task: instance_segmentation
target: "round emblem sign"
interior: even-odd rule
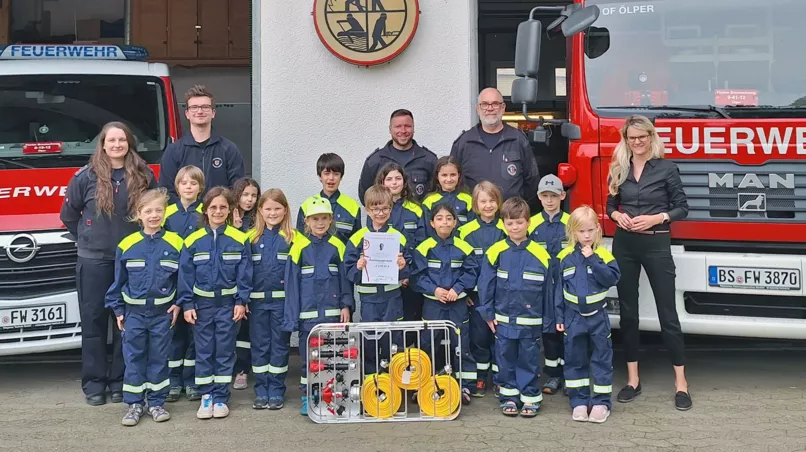
[[[516,165],[512,164],[509,164],[507,167],[507,171],[510,176],[515,176],[517,172],[517,168]]]
[[[418,0],[315,0],[313,13],[315,28],[320,39],[327,49],[338,57],[347,62],[363,66],[375,65],[387,62],[399,55],[409,44],[413,38],[418,26],[419,12]]]

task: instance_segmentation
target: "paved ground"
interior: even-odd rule
[[[672,405],[673,381],[669,364],[662,353],[647,353],[656,357],[642,362],[643,394],[633,404],[615,404],[611,418],[604,426],[571,422],[567,399],[562,396],[547,397],[540,415],[533,420],[503,418],[492,397],[474,401],[454,422],[361,424],[330,426],[314,424],[298,414],[299,400],[293,397],[280,412],[251,410],[252,391],[235,391],[229,419],[204,421],[195,420],[196,403],[183,401],[169,406],[174,419],[162,425],[145,418],[135,429],[119,426],[124,406],[87,407],[80,393],[78,364],[0,364],[0,450],[35,451],[109,450],[120,451],[231,451],[302,450],[309,451],[452,450],[607,451],[806,451],[806,350],[782,351],[701,350],[689,352],[689,373],[695,408],[688,412],[677,412]],[[623,373],[618,369],[615,387],[623,383]],[[617,352],[616,362],[623,362]]]

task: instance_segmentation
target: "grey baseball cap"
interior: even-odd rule
[[[551,174],[541,178],[538,188],[538,194],[545,192],[552,192],[556,194],[561,195],[564,191],[563,185],[560,179],[556,176]]]

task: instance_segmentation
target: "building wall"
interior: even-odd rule
[[[478,91],[477,34],[477,0],[420,1],[421,16],[417,33],[408,48],[390,63],[368,68],[355,66],[341,61],[324,47],[316,34],[311,13],[313,1],[275,2],[259,2],[255,0],[254,75],[259,81],[253,94],[255,116],[253,124],[255,172],[264,188],[277,187],[285,190],[294,212],[305,198],[317,192],[320,187],[315,171],[315,161],[322,152],[336,152],[346,160],[346,172],[341,191],[355,198],[359,176],[365,157],[389,140],[388,124],[390,112],[398,108],[411,109],[415,119],[415,139],[439,155],[447,155],[456,137],[476,121],[474,107]]]

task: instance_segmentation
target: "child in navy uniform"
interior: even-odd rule
[[[179,202],[169,205],[165,211],[164,228],[177,234],[183,239],[198,228],[203,209],[199,194],[204,191],[205,185],[204,175],[201,169],[192,165],[188,165],[179,170],[175,179],[175,189],[180,198]],[[169,363],[171,371],[171,387],[167,398],[167,402],[174,402],[179,400],[184,386],[189,401],[201,400],[201,396],[194,381],[195,375],[195,345],[193,339],[192,327],[186,323],[183,316],[179,316],[174,328]]]
[[[556,311],[556,329],[565,335],[565,360],[564,373],[574,421],[604,423],[610,415],[613,371],[612,361],[613,355],[610,320],[605,308],[605,300],[608,290],[617,283],[620,277],[620,270],[614,256],[603,246],[601,229],[596,212],[587,205],[574,209],[566,227],[570,245],[559,253],[561,277],[562,284],[557,286],[555,295]],[[593,381],[593,395],[591,395],[591,377]]]
[[[322,184],[322,191],[313,197],[321,197],[329,201],[333,215],[333,219],[335,230],[335,235],[341,242],[346,243],[352,235],[361,229],[360,204],[339,190],[340,184],[345,173],[345,164],[342,158],[334,153],[325,153],[318,158],[316,168],[317,174]],[[303,209],[310,197],[301,205],[297,218],[297,230],[302,231],[305,225],[304,220],[308,213]]]
[[[434,179],[432,183],[431,193],[424,198],[423,203],[425,210],[424,217],[430,220],[432,210],[436,204],[443,203],[450,205],[457,222],[457,227],[461,227],[475,217],[472,208],[472,197],[466,191],[461,165],[453,156],[442,156],[437,161]],[[427,236],[434,237],[435,232],[427,222],[426,227]]]
[[[181,309],[174,304],[176,293],[178,262],[182,245],[182,237],[161,228],[168,199],[167,191],[162,188],[147,191],[137,200],[137,217],[143,229],[124,238],[118,246],[115,267],[115,281],[106,294],[106,306],[113,311],[122,334],[125,369],[123,389],[124,402],[130,406],[122,421],[123,426],[136,426],[145,411],[145,401],[148,400],[148,411],[156,422],[163,422],[170,419],[170,414],[164,408],[170,382],[170,372],[168,363],[173,327]]]

